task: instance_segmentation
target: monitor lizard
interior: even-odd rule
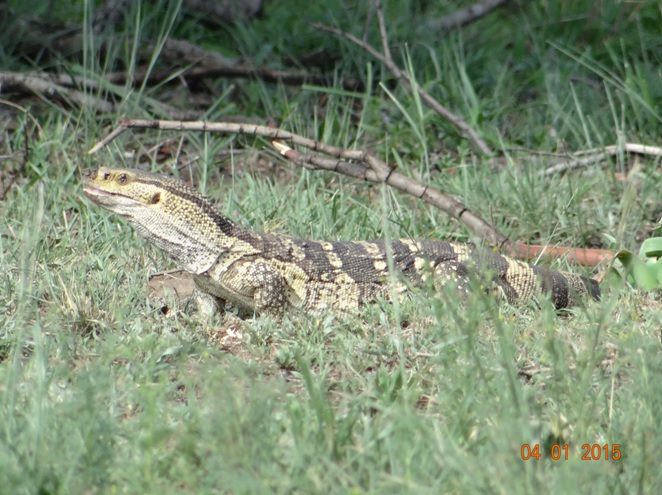
[[[471,244],[439,240],[345,241],[313,241],[254,231],[234,222],[219,212],[208,198],[178,179],[136,170],[101,167],[97,170],[85,172],[84,193],[91,201],[124,218],[142,235],[161,250],[181,268],[192,273],[196,287],[194,294],[200,312],[210,316],[224,307],[226,301],[252,312],[280,317],[287,313],[298,311],[312,313],[332,312],[349,313],[378,298],[406,292],[408,287],[430,283],[437,287],[450,281],[465,292],[474,273],[483,284],[501,294],[511,303],[523,302],[535,295],[548,294],[557,309],[569,307],[600,295],[598,281],[581,276],[532,265]]]

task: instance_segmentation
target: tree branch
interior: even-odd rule
[[[330,145],[314,140],[274,127],[241,123],[219,122],[192,122],[145,120],[123,120],[118,127],[91,148],[87,154],[95,153],[130,128],[143,128],[165,130],[215,132],[229,134],[258,136],[270,139],[272,144],[280,154],[297,165],[317,170],[327,170],[358,179],[378,183],[383,183],[419,199],[440,209],[452,217],[460,221],[472,232],[494,248],[518,259],[528,260],[545,255],[555,258],[565,256],[570,260],[588,266],[594,266],[613,257],[613,253],[607,250],[572,248],[557,246],[528,245],[524,243],[510,241],[505,235],[471,211],[462,203],[449,194],[404,175],[367,151],[346,149]],[[315,153],[301,153],[284,142],[289,142],[309,149]]]
[[[117,128],[91,148],[87,154],[94,153],[111,142],[129,128],[143,128],[165,130],[214,132],[230,134],[259,136],[269,138],[282,155],[296,164],[313,168],[328,170],[359,179],[386,184],[435,206],[466,225],[471,231],[490,245],[499,248],[509,243],[506,236],[472,212],[463,204],[450,195],[404,175],[373,155],[363,150],[351,150],[333,146],[273,127],[239,123],[211,122],[191,122],[152,120],[122,120]],[[285,140],[315,152],[327,155],[331,158],[301,153],[284,144]]]
[[[437,31],[442,34],[446,34],[454,30],[456,30],[484,17],[499,7],[503,6],[509,0],[482,0],[466,8],[454,12],[444,17],[430,21],[425,25],[427,30]]]

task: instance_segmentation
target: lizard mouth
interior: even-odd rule
[[[125,198],[129,197],[119,193],[106,191],[90,185],[85,185],[83,189],[84,194],[89,197],[117,196]]]

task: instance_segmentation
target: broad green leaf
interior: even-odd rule
[[[648,258],[658,258],[662,257],[662,237],[653,237],[645,240],[642,244],[640,250],[640,256],[644,256]]]
[[[653,232],[655,236],[662,236],[662,220],[661,218],[658,224],[654,229]]]
[[[659,286],[655,271],[654,270],[651,265],[647,265],[631,252],[626,250],[622,250],[617,253],[617,257],[625,267],[627,273],[634,278],[634,284],[637,288],[648,291],[656,288]]]
[[[605,280],[606,285],[613,290],[618,292],[622,290],[625,286],[625,275],[620,272],[616,267],[612,266],[607,273]]]

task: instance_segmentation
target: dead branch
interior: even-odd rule
[[[568,171],[574,169],[592,164],[601,162],[610,157],[618,155],[620,153],[630,153],[656,157],[662,157],[662,148],[658,147],[633,143],[625,143],[621,145],[610,145],[603,148],[596,148],[575,153],[565,160],[549,167],[541,172],[541,176],[547,176]]]
[[[195,64],[199,67],[231,67],[237,65],[240,60],[236,58],[232,59],[215,52],[203,48],[190,42],[183,40],[168,38],[163,45],[160,54],[161,59],[175,62],[180,64],[185,63]],[[153,53],[154,46],[149,50]]]
[[[219,24],[236,23],[243,20],[247,20],[259,15],[262,9],[263,0],[183,0],[184,7],[201,15],[203,20],[211,20]]]
[[[133,85],[139,85],[145,83],[149,85],[154,85],[180,77],[188,79],[217,78],[221,77],[232,78],[255,78],[270,83],[280,83],[293,86],[300,86],[304,84],[310,84],[322,86],[328,86],[331,82],[328,76],[320,74],[312,74],[303,72],[285,71],[246,66],[212,66],[206,67],[185,69],[175,73],[171,70],[151,71],[138,71],[131,75],[124,72],[117,72],[106,75],[109,81],[116,84],[125,84],[129,79]],[[346,79],[338,82],[346,91],[364,91],[364,86],[362,81],[354,79]]]
[[[241,58],[228,58],[184,40],[168,39],[159,48],[159,60],[178,65],[190,66],[176,69],[154,70],[137,70],[132,73],[125,71],[110,73],[105,76],[107,81],[115,84],[154,85],[181,77],[185,79],[218,78],[255,78],[270,83],[281,83],[293,86],[308,84],[327,86],[338,83],[347,91],[363,91],[364,83],[357,79],[340,80],[336,82],[332,76],[296,71],[282,71],[253,66],[248,62],[238,66]],[[20,36],[32,41],[25,46],[26,53],[35,58],[41,50],[45,40],[50,40],[47,49],[69,55],[82,51],[84,35],[80,26],[68,27],[62,26],[59,33],[52,33],[53,29],[31,23],[24,28],[29,34]],[[128,0],[105,0],[104,4],[97,10],[93,22],[95,33],[105,29],[108,33],[108,37],[112,37],[113,25],[120,21],[125,14],[128,7]],[[140,60],[150,59],[157,48],[155,44],[147,42],[142,45],[138,52]],[[172,118],[189,120],[183,117],[177,117],[171,114]],[[234,14],[239,15],[242,8],[238,8]],[[222,2],[226,8],[229,2]],[[4,13],[0,6],[0,16]],[[108,38],[104,43],[110,43]]]
[[[462,222],[473,232],[492,246],[500,248],[509,242],[506,236],[472,212],[463,204],[451,196],[431,186],[422,184],[414,179],[404,175],[366,151],[344,149],[313,140],[273,127],[244,124],[216,122],[190,122],[134,120],[123,120],[118,127],[91,148],[88,153],[92,154],[108,144],[129,128],[144,128],[166,130],[214,132],[265,137],[271,140],[282,155],[297,164],[314,168],[328,170],[359,179],[374,182],[383,182],[401,191],[405,192],[437,207],[452,217]],[[318,153],[327,155],[333,158],[300,153],[284,144],[284,140]]]
[[[569,261],[584,266],[597,266],[604,262],[610,262],[616,254],[612,251],[603,249],[581,248],[577,248],[561,246],[555,246],[535,245],[516,242],[508,246],[506,253],[512,257],[525,261],[531,261],[541,257],[546,257],[554,259],[565,258]]]
[[[426,29],[439,32],[442,34],[447,34],[450,32],[461,28],[484,17],[499,7],[503,6],[509,0],[482,0],[466,8],[454,12],[444,17],[429,21],[426,25]]]
[[[164,130],[215,132],[229,134],[257,136],[268,138],[281,155],[298,165],[313,169],[327,170],[358,179],[378,183],[383,183],[417,198],[440,209],[452,217],[462,222],[472,232],[491,246],[515,258],[527,260],[544,255],[556,258],[564,256],[573,261],[588,266],[595,266],[604,260],[613,258],[613,253],[607,250],[529,245],[508,240],[506,236],[471,211],[463,204],[450,195],[433,187],[406,176],[373,155],[363,150],[351,150],[337,147],[303,137],[275,127],[255,125],[243,123],[213,122],[185,122],[149,120],[123,120],[118,127],[91,148],[88,153],[93,154],[130,128],[144,128]],[[285,141],[308,149],[315,153],[302,153],[290,147]]]
[[[452,217],[463,222],[471,231],[482,237],[491,245],[500,247],[507,242],[507,238],[495,228],[485,222],[453,197],[431,186],[423,184],[401,173],[367,153],[365,162],[370,164],[369,168],[363,163],[346,161],[341,159],[333,159],[307,154],[300,153],[281,142],[275,140],[271,143],[277,148],[279,152],[289,160],[301,166],[314,169],[324,169],[359,179],[377,183],[384,183],[400,191],[404,192],[436,207],[447,213]]]
[[[239,58],[231,59],[183,40],[167,39],[160,52],[160,59],[177,65],[190,64],[190,66],[177,69],[152,70],[146,69],[139,69],[132,72],[120,71],[106,74],[105,79],[111,83],[123,85],[129,83],[134,86],[146,85],[151,86],[180,78],[187,80],[193,80],[207,78],[247,78],[263,80],[268,83],[280,83],[293,86],[299,86],[306,84],[325,86],[336,83],[333,78],[323,74],[316,74],[304,72],[275,70],[243,64],[239,65]],[[344,89],[348,91],[364,91],[364,85],[362,81],[355,79],[344,79],[336,82]],[[154,46],[148,46],[143,52],[153,51]]]
[[[104,0],[102,4],[97,8],[92,21],[93,29],[97,34],[104,30],[111,32],[114,30],[116,25],[123,19],[130,4],[130,0]]]
[[[73,89],[66,88],[57,84],[44,75],[36,75],[6,72],[0,72],[0,93],[5,93],[11,91],[19,91],[34,94],[46,100],[63,101],[71,105],[85,106],[90,107],[99,112],[105,113],[109,113],[113,111],[115,107],[113,103],[96,98],[89,94]]]
[[[0,93],[6,93],[11,91],[34,94],[44,99],[55,101],[62,101],[68,104],[91,108],[100,113],[111,113],[116,112],[120,109],[119,104],[96,97],[89,92],[91,90],[113,92],[121,95],[124,91],[120,88],[114,88],[108,84],[103,84],[96,80],[83,77],[64,74],[32,73],[16,73],[0,72]],[[142,99],[155,113],[168,116],[172,118],[185,120],[198,118],[203,111],[187,110],[180,110],[168,104],[143,95]],[[75,88],[83,88],[88,91],[82,91]]]
[[[407,89],[418,92],[421,98],[428,106],[458,129],[483,155],[492,156],[492,150],[473,128],[466,123],[463,118],[447,109],[426,91],[404,71],[399,68],[391,56],[386,35],[385,23],[381,3],[377,0],[375,4],[384,53],[381,53],[365,41],[359,39],[351,34],[332,27],[313,22],[313,26],[348,40],[360,47],[382,63]]]

